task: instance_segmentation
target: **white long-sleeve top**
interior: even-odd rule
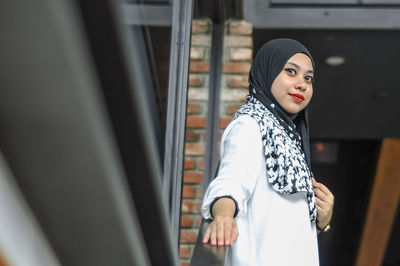
[[[230,123],[226,129],[221,140],[220,159],[220,165],[218,175],[210,184],[206,191],[201,210],[203,217],[211,220],[210,205],[216,197],[229,195],[237,201],[238,213],[235,219],[238,226],[239,234],[237,241],[228,252],[225,265],[239,266],[256,266],[260,265],[283,266],[314,266],[319,265],[317,235],[315,223],[310,222],[307,199],[304,191],[290,195],[286,195],[276,192],[267,181],[265,159],[260,131],[257,122],[249,116],[243,115]]]

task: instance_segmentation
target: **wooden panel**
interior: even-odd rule
[[[4,258],[0,252],[0,266],[7,266],[6,262]]]
[[[385,251],[390,234],[398,203],[400,192],[400,139],[385,139],[382,143],[376,171],[374,183],[368,209],[366,221],[356,262],[356,266],[370,266],[381,265],[384,257]]]

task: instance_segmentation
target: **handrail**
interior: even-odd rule
[[[203,244],[202,241],[205,231],[211,222],[210,220],[203,219],[200,226],[198,235],[191,261],[191,266],[202,266],[206,265],[211,266],[220,266],[224,265],[228,248],[229,247],[223,246],[212,246],[208,244]]]

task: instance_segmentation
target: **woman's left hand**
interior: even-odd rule
[[[323,184],[318,182],[313,178],[312,179],[312,185],[313,185],[316,198],[317,210],[317,223],[320,228],[323,228],[329,224],[332,216],[334,201],[334,197],[333,195],[327,187]]]

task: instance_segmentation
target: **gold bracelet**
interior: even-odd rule
[[[317,229],[323,233],[324,233],[328,232],[331,228],[330,224],[329,223],[323,228],[319,227],[316,222],[316,225]]]

